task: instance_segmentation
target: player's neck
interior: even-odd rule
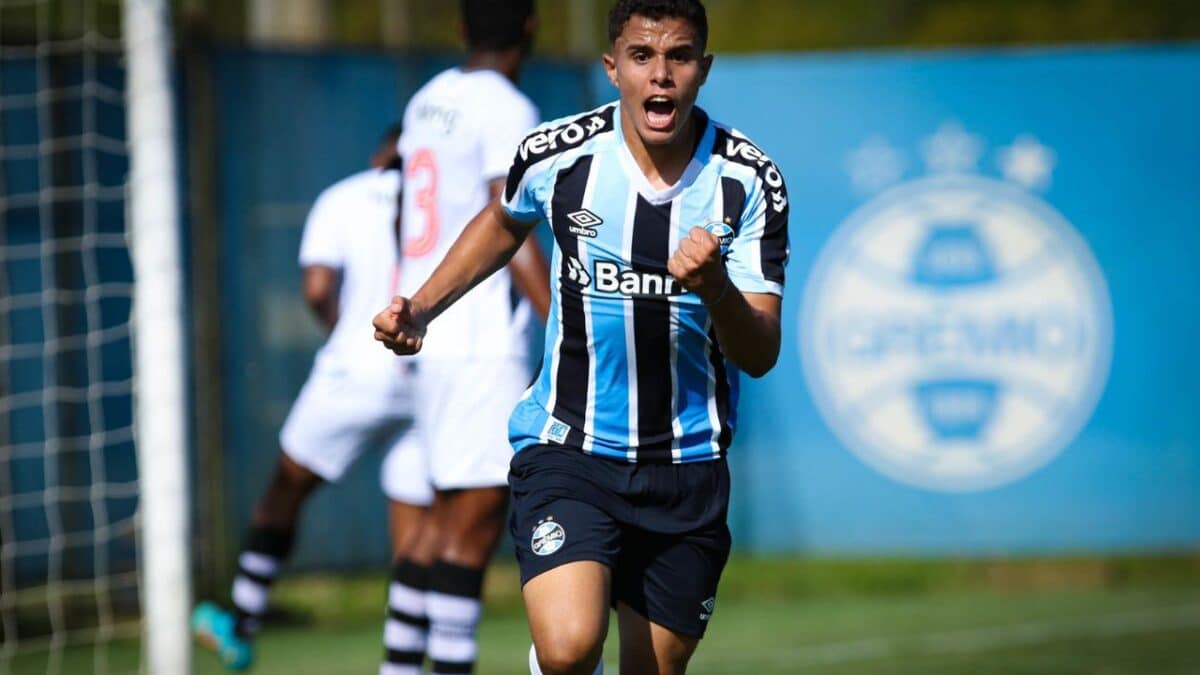
[[[678,182],[692,159],[703,129],[699,128],[695,114],[690,114],[686,123],[687,127],[670,143],[662,145],[648,145],[644,143],[633,124],[621,119],[621,132],[626,145],[639,168],[652,187],[659,190],[668,188]]]
[[[478,50],[470,52],[463,69],[467,71],[484,70],[493,70],[504,76],[515,84],[518,80],[523,54],[521,48],[512,48],[507,50],[489,51]]]

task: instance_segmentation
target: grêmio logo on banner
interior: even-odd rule
[[[981,490],[1018,480],[1046,464],[1073,440],[1091,416],[1106,383],[1112,352],[1112,310],[1104,278],[1085,241],[1062,216],[1034,192],[1048,185],[1055,154],[1031,136],[1023,136],[995,154],[1005,180],[985,176],[976,168],[984,152],[983,143],[956,123],[946,123],[922,145],[928,176],[902,182],[907,159],[883,138],[870,138],[851,154],[846,165],[857,190],[876,194],[846,218],[820,253],[805,291],[799,331],[805,377],[824,419],[842,443],[869,465],[896,480],[930,489],[949,491]]]

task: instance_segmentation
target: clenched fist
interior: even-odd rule
[[[714,303],[721,298],[729,283],[721,253],[720,242],[716,236],[701,227],[693,227],[686,238],[682,240],[678,249],[668,261],[668,272],[689,291],[695,293],[707,304]]]
[[[411,300],[396,295],[389,306],[374,317],[373,324],[375,330],[374,339],[382,342],[384,346],[398,355],[411,355],[420,351],[426,331],[426,322],[418,313],[414,312]]]

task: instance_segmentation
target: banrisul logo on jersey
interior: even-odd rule
[[[1087,244],[1071,224],[1037,193],[1049,185],[1055,161],[1053,151],[1028,134],[990,152],[982,140],[955,123],[947,123],[921,144],[928,175],[903,182],[909,159],[884,138],[872,138],[850,154],[847,166],[856,189],[874,195],[844,220],[820,253],[805,291],[799,333],[806,380],[824,418],[844,445],[872,467],[897,480],[930,489],[949,491],[981,490],[1015,481],[1045,465],[1068,445],[1091,416],[1106,383],[1111,356],[1112,318],[1107,286]],[[989,177],[981,167],[998,167],[1000,177]]]

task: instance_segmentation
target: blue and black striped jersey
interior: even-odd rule
[[[509,215],[524,222],[546,219],[553,230],[552,280],[553,300],[547,327],[545,355],[539,376],[510,418],[510,438],[517,451],[535,444],[564,444],[586,452],[634,461],[685,462],[709,460],[723,456],[733,438],[739,387],[737,369],[723,355],[705,305],[667,273],[667,261],[693,226],[703,226],[720,238],[729,279],[741,292],[782,294],[788,250],[788,198],[782,177],[772,161],[739,132],[711,120],[699,107],[692,112],[705,129],[692,160],[678,183],[664,190],[654,189],[636,164],[621,135],[617,103],[577,116],[538,126],[521,144],[509,173],[503,203]]]

